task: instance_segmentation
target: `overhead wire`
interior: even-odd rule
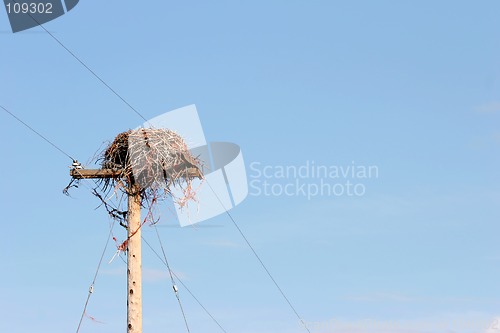
[[[103,250],[96,269],[91,285],[90,285],[88,293],[79,323],[77,327],[76,333],[79,333],[86,311],[90,298],[94,291],[94,287],[100,268],[110,240],[112,235],[113,228],[115,223],[114,224],[114,220],[109,231],[106,243]]]
[[[275,279],[261,259],[233,217],[226,208],[222,201],[207,180],[208,187],[209,186],[227,215],[230,219],[261,265],[280,293],[306,330],[310,333],[310,331],[305,322],[299,314]],[[145,117],[128,102],[115,90],[107,83],[73,52],[34,18],[28,14],[38,25],[62,47],[76,60],[116,96],[141,118],[146,122],[149,122]],[[46,141],[65,155],[74,161],[72,157],[35,130],[10,112],[2,106],[0,106],[5,111],[22,123],[29,129]],[[17,0],[13,0],[16,4]]]
[[[83,319],[85,315],[89,300],[93,292],[93,287],[97,278],[98,272],[102,263],[103,257],[107,248],[109,244],[109,241],[112,235],[113,228],[111,228],[108,237],[107,241],[99,262],[98,267],[95,274],[91,285],[89,291],[79,323],[76,332],[78,333],[80,329]],[[22,124],[27,128],[52,146],[60,152],[71,159],[72,161],[76,160],[68,154],[58,146],[28,124],[22,120],[10,111],[4,107],[0,105],[0,109],[1,108]],[[161,242],[161,238],[159,238],[165,260],[164,263],[166,263],[170,274],[173,280],[172,273],[188,292],[202,308],[223,331],[227,333],[218,322],[208,311],[198,299],[187,287],[175,274],[169,267],[165,252],[163,246]],[[177,293],[176,294],[181,309],[188,332],[189,332],[189,328],[185,314],[179,297]],[[147,243],[150,248],[158,255],[151,246]],[[112,207],[115,208],[111,203],[107,203]],[[155,227],[158,237],[159,235],[158,231]],[[83,184],[89,189],[85,182]],[[89,179],[83,179],[84,181]],[[114,227],[114,221],[113,224]]]
[[[310,333],[310,331],[306,324],[282,289],[277,282],[253,247],[233,217],[229,212],[218,195],[208,181],[205,181],[218,200],[225,212],[232,222],[261,265],[280,293],[294,313],[306,330]],[[4,107],[0,105],[0,109],[1,108],[31,131],[48,143],[60,152],[69,158],[73,161],[75,161],[75,159],[47,138],[33,128],[10,111]],[[188,331],[189,333],[189,328],[186,319],[182,306],[179,299],[178,299]],[[166,263],[168,267],[168,263],[166,262]]]
[[[227,332],[211,313],[209,312],[201,302],[191,291],[183,281],[178,277],[174,271],[171,271],[173,275],[177,280],[192,297],[205,312],[214,322],[224,333],[228,333]],[[150,249],[159,259],[164,265],[168,265],[167,264],[164,259],[160,255],[151,245],[144,237],[142,238],[145,243]]]
[[[11,116],[15,119],[22,124],[32,132],[48,143],[63,154],[69,158],[73,161],[76,160],[58,146],[51,141],[46,137],[32,127],[21,119],[6,108],[4,106],[0,105],[1,110],[2,109]]]
[[[88,294],[85,302],[82,314],[77,327],[76,333],[80,331],[81,326],[90,298],[94,291],[94,287],[102,262],[104,256],[108,246],[110,238],[111,238],[114,225],[114,220],[112,225],[111,225],[107,240],[102,253],[95,273],[91,284],[89,288]],[[31,126],[2,105],[0,105],[1,110],[2,109],[15,119],[22,124],[27,128],[64,155],[71,159],[72,161],[76,161],[72,156],[67,153],[57,145]],[[88,187],[84,182],[83,185]]]
[[[178,302],[182,315],[184,319],[185,325],[188,333],[190,333],[190,331],[186,316],[181,302],[177,286],[176,287],[175,281],[173,277],[172,271],[169,264],[159,233],[155,223],[153,224],[158,239],[165,263],[169,273],[170,278],[172,283],[172,287]]]
[[[67,47],[56,37],[48,30],[35,18],[28,12],[27,15],[39,26],[55,41],[65,50],[76,60],[99,81],[110,91],[124,103],[134,112],[146,122],[148,121],[143,115],[126,100],[115,90],[106,82],[93,70],[82,60],[73,52]],[[15,0],[11,0],[17,3],[19,3]]]
[[[289,306],[307,331],[310,333],[310,331],[305,322],[299,314],[291,302],[268,269],[247,238],[233,217],[227,209],[220,198],[215,191],[208,181],[205,181],[218,200],[225,212],[232,222],[258,261]],[[24,125],[33,132],[50,144],[55,148],[68,157],[73,160],[74,160],[71,156],[64,151],[41,134],[4,107],[0,105],[1,108],[12,116]],[[177,293],[176,294],[181,310],[188,331],[189,333],[189,328],[183,308],[180,300]],[[162,250],[165,257],[165,262],[171,276],[171,271],[162,245]],[[155,229],[159,238],[158,231],[155,224]],[[161,239],[160,242],[161,245]]]
[[[286,302],[299,320],[305,329],[310,333],[311,333],[308,327],[291,302],[277,282],[264,263],[239,226],[218,195],[210,184],[207,180],[205,180],[224,210],[226,214],[232,222],[248,246],[251,250],[258,261],[267,274],[278,290]]]
[[[109,244],[109,241],[112,235],[113,227],[111,227],[105,247],[99,261],[97,269],[90,287],[86,301],[84,307],[76,332],[77,333],[79,332],[90,298],[93,293],[95,282],[106,250]],[[21,123],[27,128],[36,134],[41,138],[73,161],[76,160],[43,135],[4,107],[0,105],[0,107]],[[179,280],[181,283],[202,308],[216,323],[224,332],[226,332],[215,319],[187,287]],[[158,236],[164,257],[164,261],[167,265],[170,275],[172,282],[174,282],[172,274],[176,275],[170,268],[167,259],[157,228],[155,228]],[[186,317],[183,309],[181,301],[177,292],[176,291],[176,296],[183,316],[186,327],[188,332],[190,332]],[[113,208],[115,208],[112,204],[108,202],[108,205]],[[89,189],[85,182],[83,184]],[[112,225],[114,227],[114,220]],[[83,179],[84,181],[89,179]]]

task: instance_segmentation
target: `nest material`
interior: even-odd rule
[[[156,191],[162,189],[170,194],[170,187],[182,184],[190,188],[192,178],[201,177],[201,162],[190,153],[184,140],[176,132],[166,129],[141,128],[120,133],[104,152],[101,162],[101,168],[119,170],[119,176],[113,182],[123,181],[128,184],[138,185],[141,191]]]

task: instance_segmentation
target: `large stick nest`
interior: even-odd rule
[[[126,183],[136,185],[142,192],[150,190],[155,192],[162,189],[167,193],[170,193],[170,187],[178,185],[185,186],[190,186],[192,178],[202,178],[200,161],[190,153],[184,140],[176,132],[166,129],[139,128],[141,129],[131,130],[119,134],[105,150],[101,159],[101,168],[106,169],[112,169],[117,170],[117,177],[107,181],[106,186]]]

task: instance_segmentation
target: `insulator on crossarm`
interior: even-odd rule
[[[82,165],[81,164],[81,163],[76,160],[73,160],[73,161],[72,165],[73,169],[83,169]]]

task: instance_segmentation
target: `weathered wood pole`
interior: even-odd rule
[[[128,203],[128,237],[127,252],[128,256],[127,279],[127,333],[142,333],[142,264],[141,260],[142,256],[141,241],[141,194],[138,186],[134,184],[130,184],[129,188]]]
[[[142,240],[141,233],[141,198],[140,187],[132,181],[128,186],[128,203],[127,228],[128,232],[127,249],[128,262],[127,269],[127,333],[142,333],[142,251],[141,244]],[[122,174],[122,170],[102,169],[72,169],[69,174],[75,179],[95,179],[114,178],[118,177]],[[180,166],[185,168],[187,177],[197,177],[201,179],[202,175],[200,169],[187,166]]]

